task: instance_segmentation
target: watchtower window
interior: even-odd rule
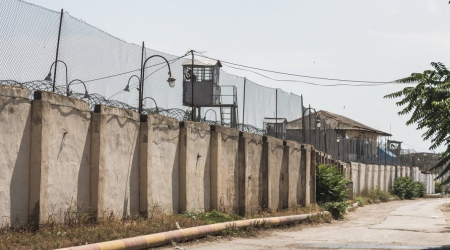
[[[209,82],[213,81],[213,72],[214,68],[212,67],[195,67],[194,65],[194,69],[195,81],[198,82]],[[191,72],[191,67],[184,67],[184,81],[190,81],[190,79],[185,77]]]

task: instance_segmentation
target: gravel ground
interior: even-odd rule
[[[423,199],[411,201],[395,201],[362,207],[346,216],[345,220],[314,226],[298,226],[285,229],[271,230],[261,233],[257,238],[216,238],[206,241],[192,242],[177,246],[187,250],[192,249],[202,250],[210,249],[221,250],[274,249],[278,250],[293,249],[450,249],[450,208],[443,209],[445,204],[450,203],[450,199]],[[175,249],[173,247],[161,249]]]

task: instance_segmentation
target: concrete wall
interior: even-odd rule
[[[32,103],[31,143],[30,162],[30,185],[29,214],[34,224],[47,222],[49,218],[58,221],[63,221],[65,212],[71,209],[75,210],[77,206],[82,211],[87,212],[90,205],[90,156],[91,130],[91,114],[87,103],[78,99],[64,96],[49,92],[36,91]]]
[[[27,223],[28,219],[29,178],[30,135],[31,113],[31,104],[29,100],[29,90],[24,88],[2,85],[0,85],[0,175],[1,179],[0,184],[0,228],[7,226],[11,226],[15,227]]]
[[[211,138],[210,127],[203,123],[184,121],[180,130],[180,192],[180,211],[197,212],[206,212],[210,210],[210,142]]]
[[[239,189],[238,168],[238,155],[239,131],[235,129],[232,129],[219,126],[211,126],[211,205],[211,209],[215,209],[219,211],[238,213],[239,211],[238,193]]]
[[[314,204],[315,202],[316,204],[316,173],[317,159],[319,156],[318,151],[313,148],[313,146],[311,150],[310,171],[310,203]]]
[[[378,165],[378,185],[382,191],[387,191],[385,183],[386,182],[385,177],[385,166],[383,165]]]
[[[300,190],[300,205],[307,206],[309,206],[311,201],[311,171],[313,164],[312,166],[311,161],[312,149],[314,148],[310,145],[302,145],[301,148],[301,156],[300,175],[301,181],[300,185],[304,188]]]
[[[358,193],[360,193],[364,190],[367,189],[366,182],[367,178],[367,168],[365,164],[359,164],[359,176],[358,185],[359,183]]]
[[[302,152],[301,144],[293,141],[286,141],[284,149],[284,158],[283,162],[287,163],[287,169],[288,177],[287,175],[288,201],[288,205],[289,207],[300,204],[301,198],[301,191],[303,188],[301,185],[301,173],[300,169]]]
[[[138,215],[139,211],[139,135],[140,127],[139,114],[134,111],[99,105],[98,104],[92,117],[91,169],[91,206],[93,210],[100,217],[113,213],[117,216],[123,217],[134,216]]]
[[[180,125],[176,119],[155,115],[141,116],[133,111],[97,105],[94,113],[89,112],[88,104],[78,99],[38,91],[31,105],[28,99],[28,91],[20,88],[0,86],[0,138],[3,143],[0,152],[0,173],[5,180],[0,185],[0,196],[4,201],[0,206],[1,226],[18,222],[44,223],[50,218],[62,221],[66,212],[77,207],[87,212],[89,207],[100,217],[112,212],[119,217],[136,216],[139,212],[145,215],[156,212],[175,213],[180,211],[203,212],[213,209],[244,214],[250,214],[266,208],[274,210],[296,205],[308,205],[316,202],[316,163],[337,165],[342,173],[351,181],[349,196],[378,187],[387,190],[397,176],[408,176],[422,180],[427,184],[427,193],[434,192],[433,175],[421,174],[414,168],[346,163],[338,161],[308,145],[245,133],[232,129],[192,122],[185,122]]]
[[[256,213],[259,209],[263,207],[263,145],[262,136],[244,132],[240,132],[238,149],[239,187],[239,214],[249,214]]]
[[[283,141],[279,139],[273,137],[269,137],[263,136],[263,155],[264,159],[263,163],[264,173],[268,172],[267,173],[267,179],[263,176],[263,180],[268,182],[263,187],[263,203],[268,209],[273,210],[277,210],[287,206],[287,196],[288,192],[286,183],[288,183],[287,174],[287,165],[288,159],[285,157],[283,157],[284,152],[284,148]],[[265,194],[268,194],[266,199]]]
[[[351,162],[350,164],[351,172],[351,180],[353,183],[353,192],[355,195],[360,193],[359,186],[359,176],[360,174],[359,163],[355,162]]]
[[[164,116],[154,115],[141,116],[139,147],[140,153],[140,167],[139,180],[140,188],[140,213],[144,215],[155,212],[176,213],[179,211],[179,144],[179,124],[178,120]]]

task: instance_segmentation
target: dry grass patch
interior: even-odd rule
[[[227,214],[214,211],[206,213],[191,213],[173,214],[151,213],[149,218],[140,217],[124,219],[118,219],[113,216],[106,217],[95,222],[85,215],[75,212],[66,213],[64,220],[66,223],[56,223],[55,219],[51,216],[48,223],[42,225],[38,228],[25,227],[18,229],[10,229],[6,228],[0,230],[0,249],[51,249],[82,245],[105,241],[107,241],[174,230],[178,230],[176,223],[182,228],[186,228],[209,224],[245,219],[284,216],[320,212],[321,210],[319,206],[301,207],[300,206],[274,212],[263,211],[244,217],[233,214]],[[275,228],[267,224],[263,224],[241,229],[233,228],[227,229],[222,235],[227,236],[250,237],[255,236],[263,229]],[[314,224],[328,222],[332,221],[329,216],[313,216],[303,223],[310,224]],[[281,226],[276,228],[287,227]]]

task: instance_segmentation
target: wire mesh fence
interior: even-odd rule
[[[146,48],[144,44],[140,45],[132,44],[117,38],[70,15],[65,11],[57,12],[20,0],[2,0],[0,15],[1,38],[0,45],[0,79],[7,84],[16,84],[29,88],[32,93],[36,90],[53,91],[53,82],[55,86],[54,91],[62,95],[73,91],[73,96],[85,99],[92,106],[96,104],[110,105],[137,110],[139,103],[139,83],[141,75],[141,66],[143,59],[156,55],[164,56],[169,62],[172,75],[179,80],[173,89],[166,82],[169,69],[164,61],[157,57],[151,59],[145,66],[143,93],[143,97],[152,97],[143,101],[143,109],[147,112],[157,113],[177,118],[178,120],[187,119],[186,111],[191,108],[182,104],[183,87],[181,81],[183,74],[182,59],[185,55],[176,56]],[[221,71],[220,80],[221,85],[236,86],[237,110],[237,124],[232,125],[246,131],[262,134],[263,118],[276,116],[292,119],[300,117],[302,109],[302,97],[276,89],[261,86],[247,79]],[[211,107],[219,117],[204,108],[197,119],[232,126],[220,119],[222,110],[216,107]],[[90,98],[85,98],[84,84]]]
[[[139,101],[139,84],[143,59],[156,55],[164,56],[168,60],[169,66],[160,58],[154,57],[145,64],[143,91],[143,114],[158,114],[171,117],[181,121],[192,119],[190,108],[182,104],[183,86],[183,64],[185,54],[176,56],[146,48],[145,44],[137,45],[119,39],[70,15],[66,12],[56,12],[19,0],[0,0],[0,80],[0,84],[24,86],[29,89],[31,99],[35,90],[52,91],[65,96],[70,92],[73,97],[85,100],[92,109],[98,104],[130,109],[138,111]],[[316,126],[317,117],[304,109],[302,96],[276,89],[262,86],[248,79],[230,74],[221,69],[219,80],[220,84],[234,87],[229,89],[223,88],[223,96],[233,96],[237,101],[237,124],[232,124],[222,119],[222,110],[217,107],[202,108],[199,116],[195,119],[211,125],[218,124],[224,126],[237,128],[241,131],[263,135],[271,135],[282,139],[311,144],[318,149],[344,161],[357,161],[369,163],[388,164],[417,165],[417,155],[413,153],[397,153],[379,139],[355,138],[345,139],[345,130],[334,127],[325,120],[321,119],[322,126]],[[263,123],[266,118],[292,121],[303,117],[303,113],[308,115],[301,127],[293,129],[272,130]],[[177,82],[173,89],[166,83],[169,68]]]

